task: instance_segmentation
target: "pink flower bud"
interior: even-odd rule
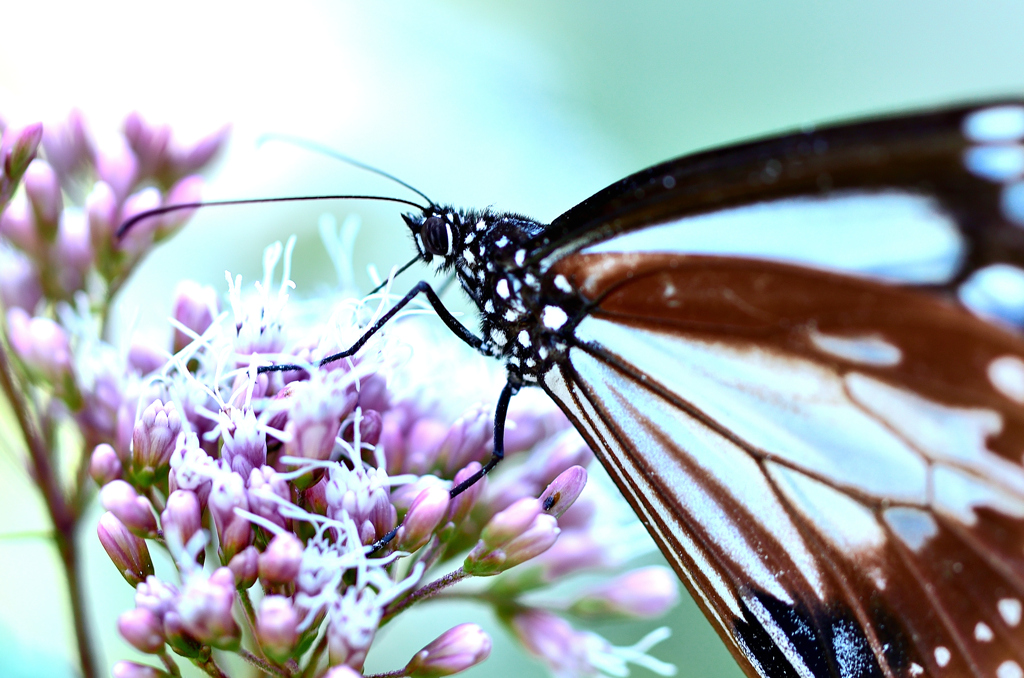
[[[238,590],[246,590],[253,586],[258,576],[258,561],[260,553],[254,546],[248,546],[231,559],[228,565],[234,575]]]
[[[6,203],[31,162],[35,158],[38,146],[43,135],[43,126],[39,122],[20,129],[7,128],[0,140],[0,204]]]
[[[587,472],[582,466],[572,466],[557,477],[545,490],[541,496],[540,500],[545,511],[558,519],[576,500],[584,488],[587,480]]]
[[[193,636],[186,628],[182,618],[175,608],[166,612],[164,616],[164,632],[168,643],[177,654],[191,658],[199,657],[207,650],[202,643]]]
[[[192,280],[186,279],[179,282],[175,291],[175,297],[173,307],[173,316],[176,320],[199,336],[208,329],[219,312],[219,301],[217,292],[212,286],[200,284]],[[174,351],[178,352],[192,341],[190,337],[179,330],[175,329],[174,342]]]
[[[58,224],[63,208],[63,201],[59,181],[55,173],[48,163],[41,159],[37,158],[30,163],[23,177],[23,184],[33,212],[39,233],[45,241],[53,241],[57,231]]]
[[[423,490],[415,499],[405,517],[397,535],[396,543],[399,550],[412,552],[425,545],[446,515],[449,505],[449,491],[440,485],[433,485]]]
[[[95,447],[90,459],[90,475],[98,485],[102,486],[122,477],[122,465],[115,450],[109,444],[103,443]]]
[[[411,678],[436,678],[461,672],[483,661],[489,656],[492,644],[488,635],[477,624],[465,623],[457,626],[449,630],[418,652],[406,666],[404,673]]]
[[[123,612],[118,619],[118,630],[124,639],[141,652],[155,654],[162,652],[165,644],[161,619],[145,608],[136,608]]]
[[[40,256],[44,249],[40,240],[34,215],[27,199],[23,194],[18,194],[6,207],[0,214],[0,234],[21,250],[36,257]]]
[[[111,251],[113,247],[113,236],[118,226],[118,209],[117,198],[109,185],[102,181],[97,181],[86,199],[85,208],[92,245],[95,252],[102,254]]]
[[[249,478],[247,494],[250,512],[266,519],[283,528],[287,528],[288,520],[280,513],[281,501],[291,503],[291,489],[288,483],[279,473],[268,465],[261,468],[253,468],[249,474]]]
[[[247,519],[234,513],[236,507],[245,510],[249,508],[243,479],[237,473],[222,473],[214,480],[209,500],[209,507],[217,529],[223,560],[229,560],[237,553],[250,544],[252,530],[251,525]]]
[[[227,142],[231,129],[231,125],[224,125],[219,129],[196,142],[189,148],[182,149],[175,153],[173,161],[174,170],[177,174],[182,175],[198,171],[210,162],[217,155]]]
[[[271,540],[266,549],[259,557],[259,577],[264,583],[272,586],[293,583],[299,572],[304,548],[303,543],[293,534],[286,531],[277,535]]]
[[[679,601],[678,579],[669,568],[662,566],[651,566],[635,569],[625,573],[592,589],[581,597],[571,608],[574,613],[585,616],[607,615],[611,614],[629,618],[655,618],[661,616],[674,606]]]
[[[101,516],[97,530],[99,539],[105,550],[119,571],[129,584],[136,586],[145,580],[147,576],[154,574],[153,564],[145,541],[131,533],[113,513],[107,512]]]
[[[71,371],[71,352],[68,336],[64,329],[54,321],[44,317],[32,317],[22,308],[11,308],[7,314],[9,340],[15,351],[25,364],[58,384]]]
[[[549,612],[535,609],[528,609],[512,617],[511,626],[513,631],[527,651],[536,656],[550,666],[559,668],[558,675],[588,675],[597,672],[592,670],[583,673],[580,669],[587,669],[591,668],[586,661],[587,650],[585,646],[586,636],[575,631],[567,621]]]
[[[51,256],[56,265],[60,287],[69,296],[83,287],[85,276],[93,262],[93,255],[86,216],[82,212],[68,210],[61,214],[55,243]]]
[[[91,162],[93,153],[91,139],[82,113],[77,109],[72,109],[65,120],[46,125],[42,140],[47,160],[64,182]]]
[[[451,501],[446,521],[458,526],[466,519],[475,504],[487,486],[488,478],[485,476],[458,495]],[[482,468],[480,462],[472,462],[456,474],[452,482],[452,488],[456,487],[471,477]]]
[[[464,562],[464,568],[467,573],[477,576],[489,576],[497,574],[541,554],[553,545],[559,533],[555,517],[543,513],[539,500],[525,497],[494,516],[482,531],[481,538]]]
[[[307,459],[326,460],[330,458],[343,420],[353,409],[356,395],[347,390],[343,374],[337,371],[327,372],[318,372],[308,381],[295,383],[292,390],[289,418],[284,430],[289,438],[284,445],[284,454]],[[315,479],[308,475],[293,480],[301,490],[313,483]]]
[[[359,422],[359,436],[361,445],[368,445],[375,446],[380,441],[382,426],[382,415],[378,412],[374,410],[362,410]],[[355,425],[354,421],[349,421],[345,424],[341,437],[350,443],[354,443],[355,437]]]
[[[242,410],[230,407],[222,413],[222,422],[227,419],[222,428],[223,444],[221,450],[221,457],[231,470],[243,478],[248,478],[253,469],[260,468],[266,463],[267,457],[266,435],[258,424],[254,410],[250,409]]]
[[[38,269],[31,259],[12,247],[0,246],[0,303],[6,308],[19,307],[32,314],[43,295]]]
[[[449,432],[449,427],[443,422],[429,418],[418,419],[413,425],[404,441],[405,450],[404,457],[404,464],[397,470],[422,475],[437,467],[439,451]],[[389,455],[396,445],[386,442],[385,449]],[[382,441],[386,440],[387,426],[382,433]]]
[[[340,665],[332,667],[320,677],[323,678],[363,678],[362,674],[346,665]]]
[[[278,595],[272,595],[264,598],[260,605],[256,621],[256,632],[260,645],[272,659],[280,662],[286,660],[291,654],[298,639],[298,624],[300,619],[289,598]]]
[[[450,428],[445,439],[440,448],[438,461],[442,466],[444,476],[449,477],[473,461],[482,462],[488,457],[493,446],[493,418],[489,408],[475,407],[463,414]]]
[[[176,543],[183,546],[202,528],[201,506],[197,495],[193,492],[188,490],[175,490],[168,496],[165,508],[161,515],[161,523],[165,537],[170,544]]]
[[[238,645],[240,630],[232,615],[232,608],[236,591],[234,576],[228,567],[220,567],[208,578],[197,572],[186,581],[176,608],[186,630],[199,641],[223,649],[234,649]]]
[[[140,375],[145,375],[154,372],[164,366],[167,361],[167,352],[159,348],[159,343],[152,341],[139,342],[137,339],[129,348],[128,359],[129,368]]]
[[[174,404],[156,400],[146,407],[134,428],[133,435],[132,461],[130,472],[132,479],[143,487],[147,487],[166,478],[169,468],[170,458],[175,449],[177,438],[182,429],[181,417]]]
[[[191,175],[180,179],[168,192],[164,204],[173,205],[199,202],[202,198],[203,178],[197,175]],[[158,239],[165,238],[183,226],[194,215],[195,210],[184,210],[172,211],[162,217],[160,227],[158,231]]]
[[[146,497],[140,496],[130,484],[123,480],[113,480],[101,489],[100,497],[102,506],[113,514],[134,533],[142,537],[153,538],[157,535],[157,526],[151,503]]]
[[[119,139],[115,142],[99,149],[96,155],[96,168],[99,178],[111,188],[118,201],[123,201],[136,182],[138,164],[134,155],[123,139]]]
[[[112,667],[112,678],[171,678],[171,674],[153,667],[129,661],[119,661]]]
[[[158,618],[162,620],[169,611],[173,610],[179,595],[177,587],[172,584],[164,582],[154,576],[150,576],[137,586],[135,596],[136,607],[147,610]]]
[[[171,130],[169,125],[152,125],[145,120],[139,112],[135,111],[126,116],[124,124],[124,136],[138,161],[138,176],[148,178],[157,177],[165,167],[168,159],[168,148],[171,138]]]
[[[156,233],[162,220],[155,216],[136,222],[132,227],[122,238],[119,243],[120,249],[134,255],[139,255],[152,245]],[[153,187],[149,187],[129,196],[125,201],[122,208],[120,222],[122,223],[139,214],[160,207],[162,202],[159,191]]]
[[[554,545],[535,560],[533,564],[541,569],[539,580],[547,583],[585,571],[605,569],[617,565],[620,561],[607,546],[596,540],[593,533],[589,530],[574,529],[563,531]]]

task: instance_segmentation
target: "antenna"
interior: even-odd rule
[[[319,196],[304,196],[282,197],[183,203],[167,205],[142,212],[131,217],[120,225],[115,234],[115,239],[120,241],[133,226],[143,220],[182,210],[195,209],[206,207],[218,207],[251,204],[329,200],[370,200],[397,203],[414,207],[425,212],[428,208],[411,201],[392,197],[368,195],[321,195]]]
[[[412,191],[427,201],[431,207],[437,205],[426,194],[404,181],[385,171],[357,160],[328,147],[311,140],[291,135],[275,133],[268,133],[259,137],[257,141],[257,147],[269,141],[278,141],[296,146],[340,161],[358,168],[384,177]]]

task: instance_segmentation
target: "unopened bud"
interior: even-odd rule
[[[143,653],[156,654],[162,652],[165,644],[162,621],[158,617],[148,610],[143,608],[136,608],[123,612],[118,619],[118,630],[128,643]]]
[[[417,653],[405,668],[404,674],[412,678],[437,678],[461,672],[483,661],[489,656],[492,644],[488,635],[477,624],[465,623],[450,629]]]
[[[193,636],[201,642],[223,649],[232,649],[237,647],[240,630],[231,613],[236,590],[234,576],[228,567],[220,567],[208,578],[201,574],[194,575],[185,582],[177,607],[177,611],[185,628]]]
[[[154,567],[145,541],[130,532],[126,526],[112,513],[108,512],[101,516],[97,530],[99,539],[108,555],[128,583],[134,587],[146,580],[147,577],[154,574]]]
[[[172,205],[193,203],[201,201],[204,179],[198,175],[193,175],[182,178],[167,193],[166,203]],[[195,210],[180,209],[169,213],[163,216],[157,235],[158,239],[167,237],[184,225],[194,214]]]
[[[214,481],[208,502],[216,527],[224,560],[228,560],[250,544],[252,529],[249,521],[235,512],[236,507],[245,510],[249,508],[243,479],[235,473],[222,473]]]
[[[553,545],[559,533],[557,521],[553,516],[543,513],[539,500],[525,497],[494,516],[481,533],[481,538],[464,562],[464,568],[467,573],[477,576],[489,576],[497,574],[541,554]]]
[[[587,472],[582,466],[573,466],[558,475],[545,490],[540,499],[544,511],[558,519],[576,500],[586,485],[587,477]]]
[[[122,466],[115,450],[109,444],[103,443],[95,447],[90,458],[90,475],[98,485],[103,486],[114,480],[121,478]]]
[[[119,661],[112,667],[112,678],[171,678],[171,674],[157,668],[129,661]]]
[[[445,516],[450,502],[448,490],[439,484],[435,484],[424,489],[415,499],[406,515],[397,535],[397,549],[412,552],[426,544]]]
[[[176,321],[196,334],[201,335],[209,328],[219,311],[219,302],[217,292],[212,286],[200,284],[190,279],[186,279],[179,282],[175,291],[173,307],[173,316]],[[174,351],[178,352],[190,343],[194,339],[175,328],[174,339]]]
[[[260,605],[256,622],[256,630],[260,645],[273,660],[282,661],[290,656],[298,638],[298,624],[300,619],[289,598],[278,595],[272,595],[264,598]]]
[[[37,158],[30,163],[23,177],[23,184],[34,214],[39,233],[45,241],[52,242],[55,238],[61,213],[63,209],[63,203],[59,181],[55,173],[48,163],[41,159]]]
[[[181,417],[174,404],[156,400],[146,407],[134,428],[133,437],[131,476],[134,481],[142,486],[147,487],[166,478],[169,468],[170,458],[175,449],[177,438],[182,429]]]
[[[679,601],[678,578],[665,566],[650,566],[633,570],[601,584],[582,596],[571,608],[574,613],[582,616],[615,615],[630,618],[655,618],[661,616]]]
[[[71,350],[67,332],[58,324],[46,317],[32,317],[23,308],[12,308],[7,311],[8,338],[15,351],[28,367],[59,384],[71,372]]]
[[[146,497],[140,496],[130,484],[122,480],[114,480],[103,487],[100,494],[101,504],[106,510],[112,513],[133,532],[141,537],[152,538],[156,536],[157,526],[151,503]]]
[[[268,585],[280,585],[294,582],[299,572],[305,545],[293,534],[288,532],[282,532],[272,539],[265,550],[259,557],[259,578]]]
[[[171,544],[186,545],[190,540],[202,527],[202,512],[198,497],[194,492],[187,490],[176,490],[168,496],[165,508],[161,515],[161,523],[165,538]]]
[[[241,590],[246,590],[253,586],[258,576],[258,560],[260,555],[257,549],[253,546],[248,546],[230,560],[228,565],[235,577],[237,587]]]

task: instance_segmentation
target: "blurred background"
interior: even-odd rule
[[[547,221],[604,186],[652,163],[698,149],[816,123],[981,97],[1024,94],[1024,5],[1010,0],[976,3],[864,0],[850,4],[817,0],[664,2],[447,0],[430,3],[395,0],[385,3],[318,0],[222,2],[139,3],[126,0],[97,0],[87,3],[3,0],[0,46],[0,116],[12,123],[55,120],[75,105],[84,111],[97,138],[115,131],[130,109],[174,126],[183,136],[200,136],[228,121],[234,125],[233,141],[206,190],[207,199],[368,192],[416,199],[398,185],[280,143],[256,148],[258,136],[271,131],[305,136],[394,173],[442,203],[513,210]],[[385,272],[413,252],[396,208],[384,204],[324,204],[207,210],[145,264],[120,301],[124,317],[140,316],[140,324],[165,329],[173,287],[184,276],[224,288],[224,270],[255,279],[265,244],[298,234],[296,277],[300,294],[334,282],[334,273],[315,233],[320,214],[359,215],[364,225],[354,254],[361,281],[368,263]],[[71,675],[72,637],[57,560],[47,542],[5,537],[0,548],[0,677]],[[518,653],[483,609],[470,606],[427,606],[387,631],[369,658],[368,672],[391,670],[436,635],[438,627],[472,619],[495,632],[493,659],[469,675],[545,675],[541,667]],[[674,636],[652,653],[679,666],[681,676],[739,675],[728,654],[688,599],[669,620]],[[94,630],[109,661],[132,656],[113,628],[117,614],[131,605],[131,593],[95,542],[92,522],[84,527]],[[0,535],[46,530],[45,515],[15,458],[0,455]],[[616,644],[631,644],[657,623],[598,628]]]

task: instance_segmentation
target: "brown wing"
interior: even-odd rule
[[[541,384],[577,424],[749,676],[962,676],[1020,678],[1024,664],[1024,467],[1024,340],[976,317],[960,306],[925,293],[856,277],[763,260],[656,253],[591,252],[565,255],[545,273],[550,281],[562,275],[590,304],[563,333],[569,347]]]

